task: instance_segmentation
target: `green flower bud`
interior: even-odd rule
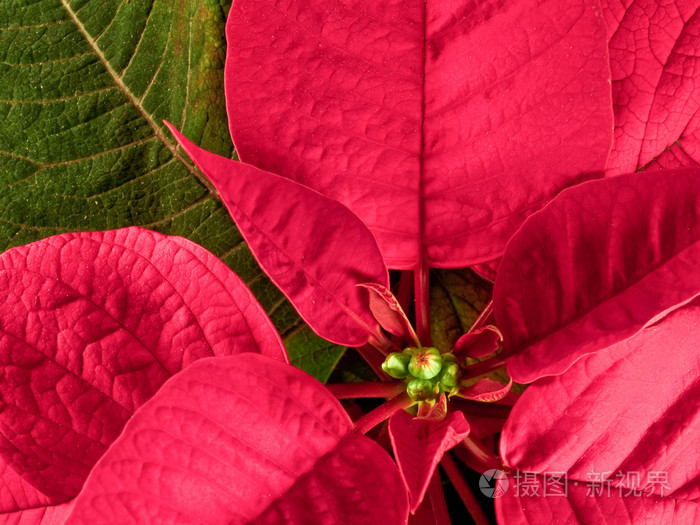
[[[446,360],[443,364],[442,368],[437,378],[440,384],[443,386],[444,390],[448,391],[455,387],[459,383],[461,372],[459,365],[455,362]]]
[[[407,383],[406,390],[410,398],[416,401],[423,401],[433,399],[439,394],[439,389],[434,381],[427,379],[413,379]]]
[[[444,363],[451,362],[456,362],[456,357],[453,353],[449,352],[448,353],[440,354],[443,359],[443,365],[444,367]]]
[[[408,374],[407,367],[411,357],[405,354],[395,352],[388,355],[381,366],[383,371],[392,377],[398,379],[404,379]]]
[[[419,351],[419,349],[415,347],[406,347],[403,351],[404,354],[409,356],[409,357],[413,355],[415,353]]]
[[[442,367],[442,359],[437,349],[433,348],[424,348],[412,355],[408,364],[408,370],[411,375],[420,379],[431,379],[435,377],[439,374]]]

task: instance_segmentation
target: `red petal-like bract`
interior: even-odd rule
[[[523,472],[509,477],[505,494],[495,500],[497,523],[504,525],[538,525],[550,523],[564,525],[618,525],[663,524],[693,525],[700,522],[700,504],[682,499],[660,497],[655,495],[647,496],[622,488],[613,488],[602,484],[574,482],[569,481],[564,490],[553,476],[537,476],[527,477]]]
[[[466,333],[457,340],[454,346],[453,352],[457,358],[458,362],[463,362],[467,357],[474,358],[484,357],[495,352],[503,338],[501,333],[496,326],[487,325],[482,328],[472,332]]]
[[[657,167],[697,166],[700,162],[700,14],[698,0],[677,0],[660,2],[656,0],[634,0],[630,2],[615,0],[602,0],[608,26],[610,63],[615,117],[614,148],[610,156],[607,173],[614,175],[635,171],[652,163]]]
[[[494,290],[496,322],[504,336],[504,355],[512,354],[507,363],[509,373],[516,382],[528,383],[542,376],[561,373],[580,357],[614,344],[633,335],[647,324],[690,300],[700,292],[700,273],[696,270],[700,255],[700,169],[690,168],[628,175],[590,182],[567,190],[541,211],[530,217],[509,244],[502,261]]]
[[[375,318],[385,330],[394,335],[401,337],[406,341],[421,346],[418,338],[411,324],[399,302],[389,289],[384,286],[374,283],[362,283],[357,285],[368,290],[369,294],[369,306]]]
[[[411,510],[415,511],[420,504],[433,474],[443,454],[455,446],[469,434],[469,425],[461,412],[457,411],[449,413],[443,421],[431,421],[415,418],[402,409],[393,415],[389,421],[389,432],[396,460],[406,487],[410,494]]]
[[[134,227],[106,232],[63,234],[10,250],[0,256],[0,392],[0,455],[9,470],[3,472],[0,503],[6,516],[11,512],[66,501],[77,493],[94,464],[118,435],[129,417],[172,375],[199,358],[230,354],[241,351],[260,352],[284,361],[286,352],[268,317],[242,282],[215,256],[190,241]]]
[[[700,354],[697,349],[700,338],[700,300],[696,299],[633,337],[609,348],[583,358],[562,375],[540,379],[526,390],[514,407],[501,435],[501,451],[504,462],[520,470],[537,473],[566,472],[569,479],[585,483],[595,473],[606,473],[600,480],[631,487],[634,480],[617,475],[633,473],[640,478],[637,488],[660,495],[689,500],[700,500]],[[665,486],[651,484],[657,473],[666,473]]]
[[[307,323],[321,337],[340,345],[361,346],[367,342],[371,333],[378,332],[378,325],[369,308],[368,292],[355,285],[371,281],[388,287],[388,273],[374,238],[362,221],[343,205],[295,182],[257,168],[210,153],[196,146],[168,124],[172,132],[185,151],[216,188],[255,257],[270,278],[290,300]]]
[[[565,187],[601,174],[610,148],[613,122],[604,20],[597,4],[583,0],[529,0],[490,2],[426,0],[290,0],[283,2],[238,0],[232,5],[227,26],[228,50],[225,77],[229,123],[240,158],[263,169],[289,177],[343,203],[353,210],[373,231],[389,268],[414,269],[424,260],[429,266],[458,267],[494,260],[524,218]]]
[[[512,378],[506,385],[488,378],[485,378],[480,380],[473,385],[468,387],[461,387],[459,391],[458,396],[469,400],[481,402],[486,402],[490,403],[502,400],[509,394],[512,386]]]
[[[407,496],[396,467],[387,453],[371,440],[352,431],[353,424],[338,401],[317,381],[295,368],[255,354],[244,354],[233,357],[201,360],[168,381],[155,396],[136,413],[119,438],[92,471],[66,524],[151,523],[155,522],[225,524],[301,524],[363,523],[383,525],[405,523],[408,513]]]

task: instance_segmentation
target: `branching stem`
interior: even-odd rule
[[[469,329],[467,333],[473,332],[483,327],[488,325],[493,324],[494,318],[494,307],[493,300],[491,299]]]
[[[415,309],[417,334],[423,346],[431,346],[430,319],[429,286],[429,268],[422,259],[419,268],[414,271]]]
[[[361,417],[355,424],[355,430],[365,435],[370,430],[391,416],[397,411],[411,406],[414,403],[405,391]]]
[[[468,486],[454,461],[448,452],[443,457],[440,463],[456,490],[472,518],[477,525],[489,525],[489,521],[480,505]]]
[[[393,398],[405,390],[405,385],[401,382],[394,381],[390,382],[369,382],[351,383],[327,384],[326,387],[336,398],[341,399],[370,398]]]
[[[491,358],[465,367],[463,368],[464,378],[467,379],[473,378],[490,372],[496,370],[505,366],[505,360],[496,358]]]

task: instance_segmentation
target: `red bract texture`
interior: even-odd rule
[[[413,269],[422,264],[440,267],[462,267],[498,258],[508,238],[527,216],[568,185],[601,175],[611,145],[612,113],[604,19],[597,3],[577,0],[499,2],[380,1],[298,0],[274,4],[257,0],[237,0],[232,7],[227,26],[226,94],[230,126],[237,150],[244,161],[295,180],[347,205],[370,227],[390,268]]]
[[[697,78],[700,71],[700,14],[697,0],[678,0],[674,1],[638,0],[623,2],[616,0],[602,0],[608,28],[610,61],[615,119],[614,147],[608,163],[607,173],[613,175],[630,172],[646,167],[666,167],[697,166],[700,162],[700,83]]]
[[[304,319],[320,336],[338,344],[356,346],[366,343],[371,336],[378,337],[379,327],[370,310],[368,292],[356,285],[365,281],[388,286],[388,273],[371,232],[354,214],[341,204],[297,183],[251,166],[209,153],[196,146],[170,126],[179,143],[216,188],[260,265],[292,302]]]
[[[653,495],[632,495],[632,491],[613,488],[609,489],[605,486],[592,486],[579,482],[573,482],[566,485],[567,498],[557,495],[542,496],[551,480],[535,476],[529,483],[530,490],[540,496],[520,495],[510,487],[503,496],[496,501],[496,516],[500,524],[524,524],[539,525],[543,523],[586,524],[636,525],[642,523],[668,523],[692,525],[700,521],[700,508],[698,503],[681,499],[665,498]],[[630,496],[623,496],[630,491]],[[549,491],[553,490],[550,484]]]
[[[0,455],[3,463],[0,502],[5,518],[19,519],[25,510],[65,501],[76,495],[95,462],[109,447],[133,412],[153,395],[165,380],[201,357],[230,355],[239,351],[260,352],[284,362],[286,353],[270,321],[246,287],[225,265],[206,250],[183,238],[169,237],[135,227],[108,232],[64,234],[7,251],[0,256],[0,319],[1,413]]]
[[[639,516],[658,523],[673,515],[676,523],[694,523],[700,494],[700,438],[700,362],[696,348],[700,335],[699,273],[697,267],[700,200],[700,172],[697,168],[628,175],[587,183],[562,193],[553,203],[529,218],[507,248],[494,290],[497,321],[504,330],[504,346],[510,355],[507,365],[514,378],[537,379],[519,399],[502,431],[501,452],[504,462],[515,469],[515,485],[497,506],[502,523],[539,523],[552,517],[565,522],[597,523],[601,521],[612,523],[634,523]]]
[[[514,356],[508,362],[508,371],[514,380],[525,383],[546,375],[559,374],[582,356],[614,344],[633,335],[648,323],[690,300],[700,292],[700,273],[696,270],[700,253],[700,169],[687,169],[637,174],[590,182],[567,190],[540,212],[532,216],[509,244],[500,267],[494,290],[496,321],[503,334],[505,354]]]
[[[131,419],[122,435],[94,469],[66,524],[127,523],[270,523],[362,523],[382,525],[406,522],[408,502],[398,470],[388,454],[371,440],[352,431],[353,424],[338,401],[317,381],[295,368],[259,355],[245,354],[233,357],[202,360],[175,376]]]
[[[541,523],[545,516],[555,514],[561,522],[577,522],[576,517],[584,516],[584,523],[638,523],[643,518],[648,522],[696,523],[700,513],[700,455],[700,357],[696,349],[700,336],[700,303],[695,302],[672,313],[660,322],[647,328],[633,338],[582,359],[563,375],[539,380],[522,395],[503,431],[501,449],[505,462],[520,469],[518,484],[507,497],[497,503],[505,523]],[[537,485],[552,484],[554,475],[567,475],[569,498],[557,497],[547,496],[545,487],[541,486],[538,494],[529,493],[523,480],[527,477]]]
[[[570,480],[619,483],[629,488],[633,480],[616,478],[616,472],[639,474],[638,489],[678,499],[695,500],[700,496],[700,456],[697,452],[700,445],[700,353],[696,350],[700,339],[700,304],[696,301],[674,312],[630,339],[583,358],[564,374],[538,381],[521,396],[504,428],[501,443],[503,458],[508,464],[529,472],[567,472]],[[666,472],[665,487],[651,484],[652,472]],[[586,475],[605,472],[603,477],[596,480]]]
[[[389,424],[389,431],[393,448],[397,463],[401,471],[401,475],[410,495],[411,509],[414,513],[421,502],[440,460],[445,453],[459,443],[469,434],[470,428],[462,413],[458,411],[450,413],[443,421],[432,421],[416,419],[404,411],[399,411],[391,417]]]

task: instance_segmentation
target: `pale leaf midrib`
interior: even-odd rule
[[[181,163],[191,173],[206,187],[209,192],[218,197],[218,193],[207,179],[200,175],[196,169],[184,159],[182,155],[177,151],[177,147],[170,142],[166,138],[151,116],[141,106],[138,100],[128,87],[122,80],[111,65],[75,13],[69,5],[67,0],[60,0],[62,5],[71,18],[71,19],[92,49],[113,80],[117,88],[124,93],[132,105],[141,115],[144,119],[154,131],[154,133],[161,141]]]

